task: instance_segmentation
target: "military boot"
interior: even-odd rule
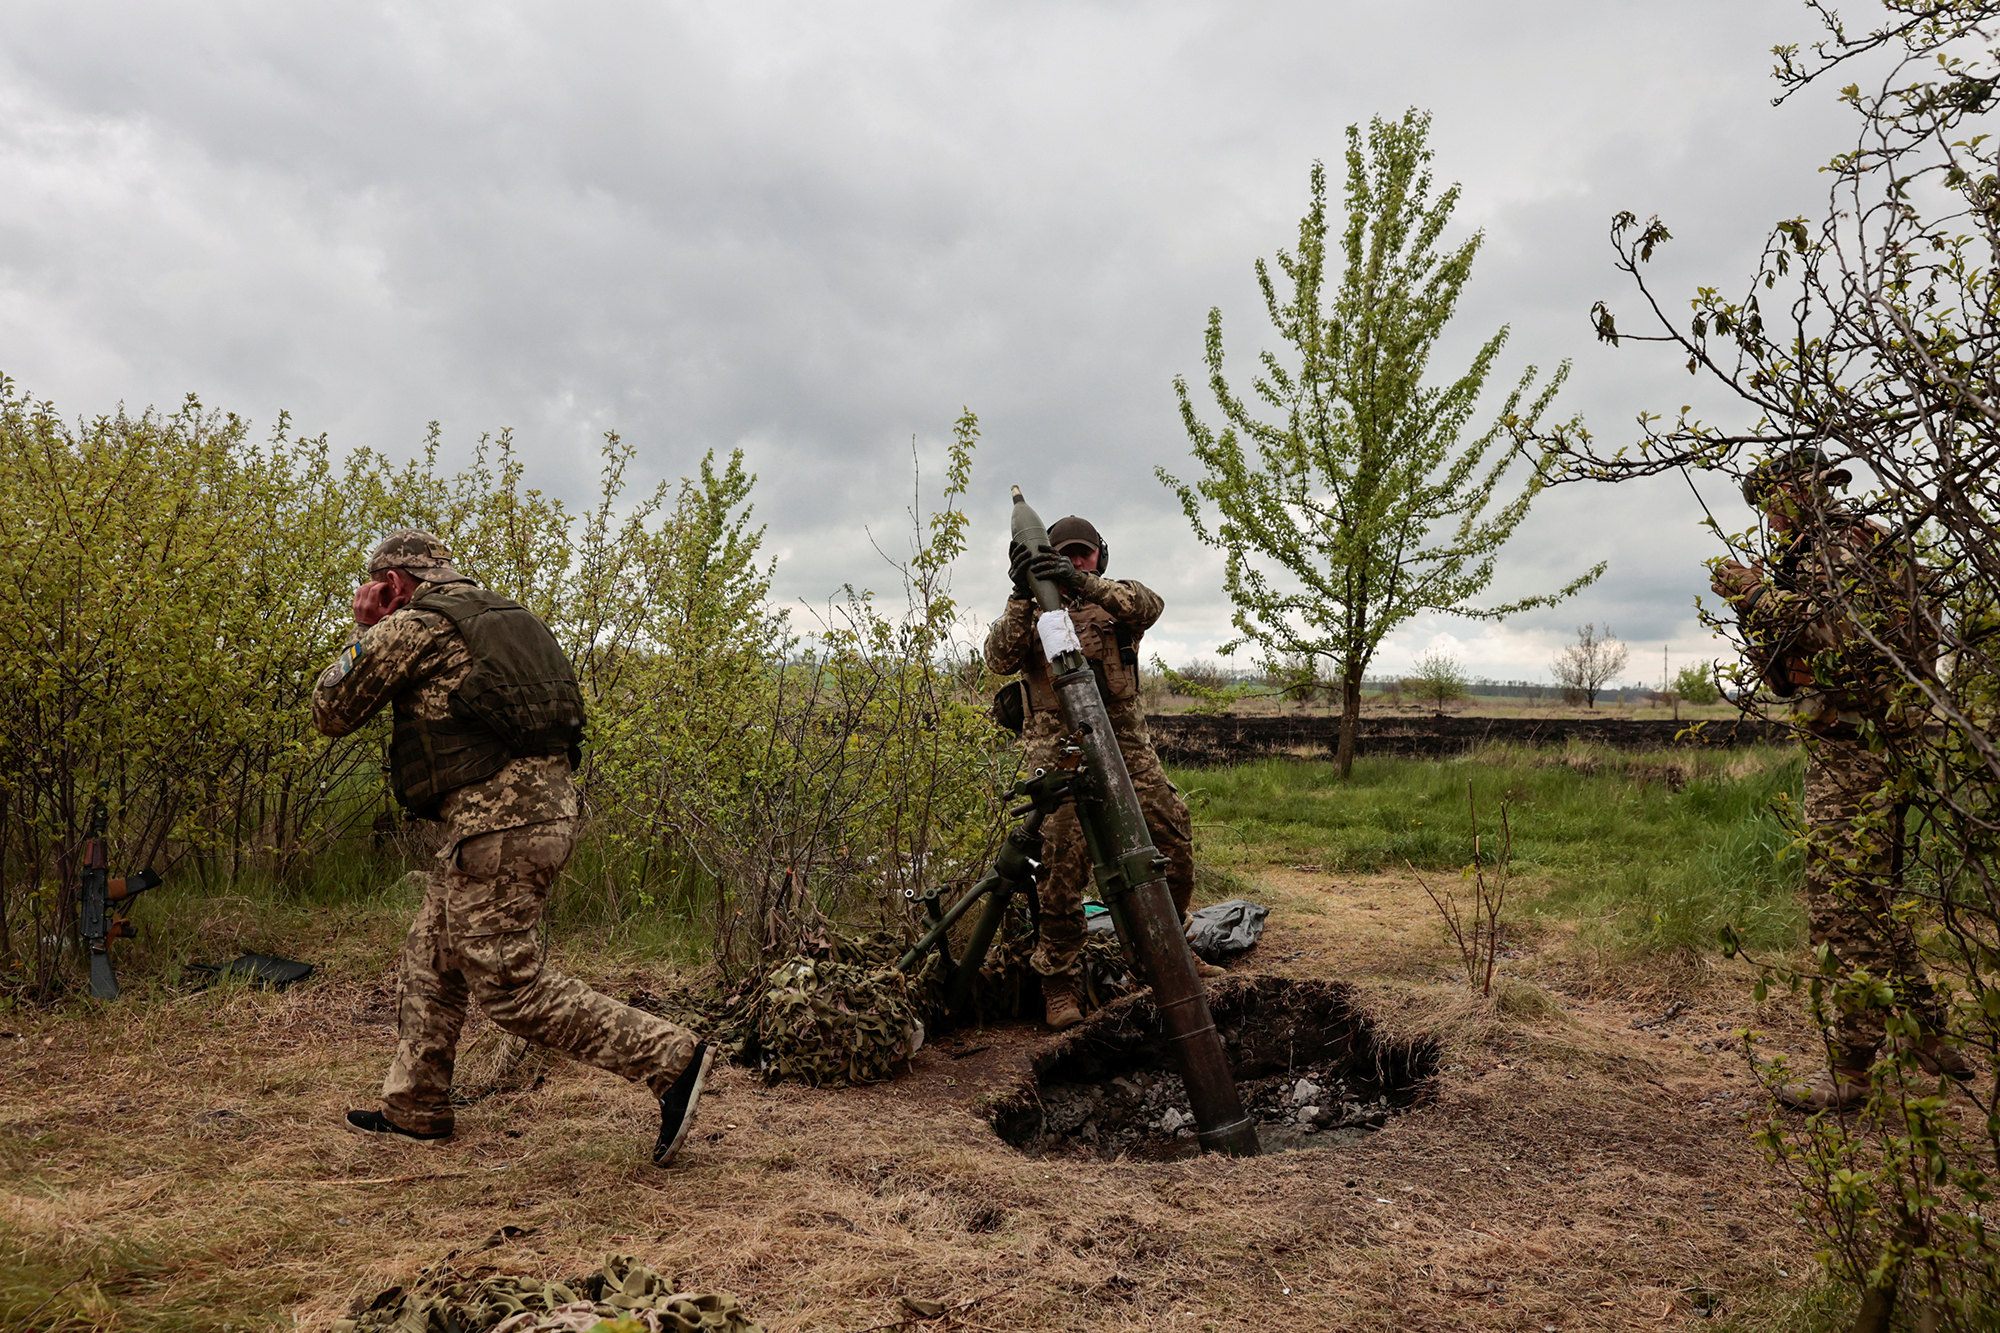
[[[1869,1094],[1870,1080],[1869,1068],[1865,1064],[1857,1068],[1829,1067],[1815,1083],[1788,1083],[1778,1087],[1774,1094],[1781,1103],[1793,1109],[1809,1112],[1842,1111],[1856,1108],[1865,1103]]]
[[[1050,1028],[1059,1031],[1069,1028],[1082,1021],[1083,1015],[1077,992],[1077,979],[1074,975],[1054,976],[1044,975],[1041,980],[1045,1001],[1045,1020]]]
[[[1912,1054],[1922,1071],[1936,1077],[1944,1077],[1963,1082],[1969,1082],[1975,1077],[1977,1070],[1961,1050],[1945,1042],[1935,1034],[1928,1033],[1915,1040],[1899,1039],[1898,1047]]]
[[[697,1043],[688,1065],[660,1100],[661,1124],[652,1155],[656,1165],[667,1166],[679,1152],[693,1124],[697,1105],[702,1095],[712,1065],[714,1050],[708,1042]]]

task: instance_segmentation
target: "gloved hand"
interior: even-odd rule
[[[1067,557],[1053,550],[1046,548],[1035,553],[1029,563],[1029,568],[1036,577],[1067,588],[1080,588],[1084,580],[1083,572],[1077,569]]]
[[[1034,594],[1029,584],[1030,555],[1026,548],[1018,543],[1010,542],[1008,571],[1012,584],[1012,595],[1015,599],[1032,600]]]
[[[1760,572],[1733,560],[1727,560],[1717,567],[1712,580],[1712,587],[1717,594],[1732,602],[1738,601],[1747,596],[1763,582]]]

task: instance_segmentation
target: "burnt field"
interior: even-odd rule
[[[1490,744],[1559,748],[1581,743],[1630,751],[1684,747],[1719,749],[1791,742],[1789,730],[1784,725],[1744,720],[1677,721],[1672,719],[1467,717],[1437,715],[1408,718],[1362,717],[1357,742],[1356,756],[1438,758],[1462,753]],[[1340,726],[1335,716],[1206,716],[1190,714],[1154,714],[1146,720],[1164,763],[1174,767],[1212,767],[1276,757],[1325,759],[1334,755]]]

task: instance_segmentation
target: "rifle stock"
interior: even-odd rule
[[[94,803],[80,882],[79,932],[87,949],[91,994],[104,1001],[118,998],[121,990],[109,957],[110,940],[133,937],[136,933],[127,918],[114,914],[113,903],[128,903],[136,896],[162,883],[162,878],[150,869],[116,879],[109,876],[105,837],[108,814],[103,801]]]

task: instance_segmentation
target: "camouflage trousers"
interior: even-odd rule
[[[561,819],[474,836],[461,842],[432,882],[406,940],[399,964],[398,1044],[380,1099],[383,1116],[404,1129],[428,1134],[453,1128],[452,1084],[458,1039],[471,999],[504,1031],[646,1085],[661,1097],[691,1060],[698,1040],[685,1030],[545,967],[537,928],[554,879],[571,854],[576,820]]]
[[[1036,971],[1047,976],[1076,976],[1085,935],[1084,893],[1091,883],[1092,865],[1082,829],[1072,806],[1065,806],[1047,819],[1043,827],[1043,860],[1047,870],[1040,886],[1038,944],[1031,961]],[[1168,860],[1167,883],[1176,910],[1184,920],[1193,896],[1194,872],[1191,813],[1167,777],[1151,744],[1120,745],[1155,847]]]
[[[1894,988],[1896,1007],[1914,1010],[1928,1026],[1941,1022],[1941,1010],[1908,923],[1893,910],[1903,870],[1904,811],[1882,789],[1891,776],[1883,760],[1858,745],[1830,739],[1811,739],[1803,794],[1806,829],[1805,886],[1811,943],[1830,947],[1843,980],[1862,970]],[[1884,1010],[1843,996],[1826,1033],[1834,1055],[1849,1069],[1869,1065],[1885,1034]]]

